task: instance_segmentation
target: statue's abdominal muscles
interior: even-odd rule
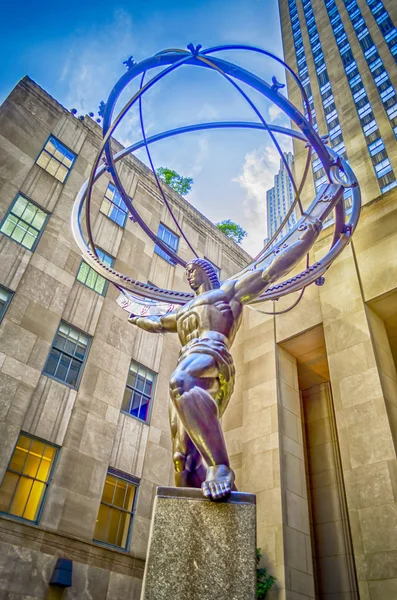
[[[181,319],[179,330],[179,334],[181,342],[183,345],[195,338],[198,338],[200,335],[200,322],[199,315],[193,310],[191,309],[183,315]]]
[[[200,338],[208,332],[217,332],[228,338],[231,342],[239,323],[239,318],[236,319],[228,302],[210,297],[208,302],[203,301],[202,297],[185,306],[182,310],[178,319],[178,330],[181,343],[184,345],[195,338]]]

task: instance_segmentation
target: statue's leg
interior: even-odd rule
[[[203,354],[191,354],[180,362],[170,381],[171,398],[185,430],[207,465],[206,478],[202,485],[204,495],[213,499],[220,499],[230,494],[234,484],[234,473],[230,467],[229,460],[219,418],[218,406],[215,400],[219,389],[218,366],[212,356]]]
[[[186,431],[172,401],[170,402],[169,413],[172,439],[175,485],[178,487],[193,487],[200,488],[206,476],[206,470],[202,462],[201,456]]]

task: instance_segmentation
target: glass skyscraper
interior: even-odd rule
[[[294,194],[291,181],[287,170],[283,160],[280,160],[280,168],[278,172],[274,177],[274,186],[266,192],[267,222],[267,234],[269,239],[273,236],[285,217],[294,199]],[[293,168],[294,160],[292,152],[283,153],[290,169],[293,173]],[[287,223],[286,229],[291,228],[296,222],[295,212],[293,212]]]
[[[397,64],[397,31],[392,20],[396,18],[397,5],[390,0],[379,2],[375,0],[327,0],[320,2],[308,0],[279,0],[285,61],[296,71],[306,91],[314,117],[315,126],[320,135],[327,135],[329,144],[340,154],[347,159],[358,177],[365,203],[397,186]],[[313,153],[311,175],[316,190],[326,181],[326,176],[317,157]],[[305,151],[302,145],[295,144],[295,166],[298,176],[303,170]],[[288,92],[292,101],[301,104],[298,88],[288,77]],[[345,195],[346,208],[349,208],[349,190]]]

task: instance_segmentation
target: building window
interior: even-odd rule
[[[386,112],[387,112],[388,115],[390,120],[396,117],[397,115],[397,103],[392,106],[393,107],[388,108]]]
[[[72,152],[58,140],[51,135],[39,156],[36,163],[52,175],[63,184],[71,169],[76,158],[76,155]]]
[[[375,84],[379,87],[387,78],[388,80],[388,75],[386,71],[383,71],[381,74],[374,78]]]
[[[334,109],[328,114],[326,114],[326,121],[329,123],[335,119],[336,117],[337,119],[337,113],[336,109]]]
[[[127,208],[121,196],[113,184],[109,183],[100,209],[104,214],[116,223],[122,227],[124,227],[128,213]]]
[[[384,151],[384,144],[382,139],[380,138],[377,139],[377,140],[372,143],[368,146],[371,156],[373,156],[382,151],[383,149]]]
[[[362,80],[360,74],[358,74],[349,80],[349,84],[352,88],[359,83],[363,84],[362,83]],[[357,90],[358,91],[362,89],[362,86]]]
[[[358,109],[358,114],[360,119],[362,119],[371,113],[372,113],[372,108],[370,104],[371,103],[366,103],[365,105]]]
[[[150,408],[154,394],[154,387],[156,375],[154,372],[134,361],[131,361],[121,410],[133,416],[142,421],[147,422],[150,414]]]
[[[82,261],[76,277],[77,280],[96,292],[104,296],[108,286],[108,281],[84,261]],[[113,267],[114,258],[108,255],[103,251],[98,248],[96,248],[97,255],[102,261],[110,267]]]
[[[3,317],[13,296],[14,292],[5,287],[0,285],[0,324],[1,322]]]
[[[322,177],[315,181],[315,186],[317,191],[319,189],[321,185],[328,182],[328,178],[327,175],[322,176]]]
[[[365,88],[361,88],[360,90],[353,94],[353,98],[356,104],[365,97],[367,96]]]
[[[391,189],[397,186],[397,181],[392,181],[392,182],[382,187],[381,190],[382,193],[385,193]]]
[[[1,232],[26,248],[33,251],[39,240],[43,230],[50,215],[37,205],[20,194],[19,193],[2,222],[0,229]]]
[[[378,129],[377,123],[376,122],[374,118],[372,121],[371,121],[363,127],[363,131],[365,136],[367,137],[368,136],[372,133]]]
[[[157,235],[160,239],[164,241],[169,248],[175,252],[177,252],[179,243],[179,237],[164,225],[160,222]],[[168,256],[168,254],[164,251],[156,244],[154,250],[157,254],[166,260],[171,264],[175,264],[174,260]]]
[[[37,522],[51,476],[58,448],[53,445],[21,432],[0,488],[0,512],[31,521]]]
[[[94,540],[128,550],[132,519],[136,502],[138,483],[135,479],[110,468],[107,475],[98,514],[94,536]]]
[[[390,162],[388,158],[387,158],[375,165],[375,169],[377,177],[380,178],[382,177],[391,171],[392,171],[392,168]]]
[[[391,86],[390,86],[380,94],[383,103],[384,103],[395,95],[395,91],[393,87]]]
[[[43,371],[44,374],[77,389],[88,353],[91,339],[88,335],[61,321]]]

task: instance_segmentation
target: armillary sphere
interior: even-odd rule
[[[354,174],[347,162],[326,144],[314,127],[310,104],[304,88],[295,73],[279,58],[267,51],[254,47],[242,45],[224,45],[203,50],[190,44],[186,50],[168,49],[137,63],[130,58],[126,63],[128,69],[112,89],[103,111],[103,139],[93,164],[90,176],[77,195],[72,213],[72,231],[85,261],[97,272],[116,286],[123,294],[119,303],[127,310],[136,314],[163,314],[192,299],[193,293],[158,288],[131,278],[110,267],[97,256],[91,228],[90,211],[92,189],[96,181],[105,173],[109,173],[132,218],[175,264],[186,265],[185,261],[149,228],[137,210],[124,188],[117,170],[118,161],[141,148],[145,148],[158,188],[179,232],[192,252],[192,258],[197,254],[179,225],[156,174],[150,152],[151,144],[175,136],[191,132],[216,129],[247,129],[262,130],[270,135],[290,176],[295,195],[295,199],[278,230],[252,262],[239,272],[234,278],[249,270],[265,267],[282,247],[287,247],[299,238],[308,218],[316,218],[323,222],[334,210],[334,233],[330,248],[323,258],[310,265],[307,258],[306,268],[300,273],[270,287],[253,302],[273,300],[300,290],[299,300],[307,286],[314,282],[321,284],[326,270],[349,242],[359,219],[361,205],[360,190]],[[198,123],[173,129],[147,137],[145,131],[142,113],[142,99],[147,91],[171,72],[186,66],[202,67],[216,71],[246,100],[253,113],[254,121],[227,121]],[[282,85],[274,78],[270,84],[248,70],[217,57],[217,53],[229,50],[245,50],[269,57],[285,67],[296,82],[301,93],[305,116],[279,91]],[[128,112],[138,102],[143,139],[113,155],[110,142]],[[274,134],[286,135],[301,141],[307,146],[307,158],[302,180],[298,186]],[[242,88],[241,83],[257,91],[280,108],[290,119],[297,129],[268,124],[254,103]],[[307,209],[303,210],[300,197],[309,169],[313,153],[320,159],[328,181],[320,186],[313,201]],[[114,115],[115,106],[122,92],[136,77],[140,77],[140,87],[118,114]],[[300,209],[300,217],[295,226],[279,239],[294,209]],[[343,194],[348,187],[352,192],[352,209],[346,216]],[[84,204],[88,239],[84,239],[81,224]],[[147,72],[163,68],[145,83]]]

